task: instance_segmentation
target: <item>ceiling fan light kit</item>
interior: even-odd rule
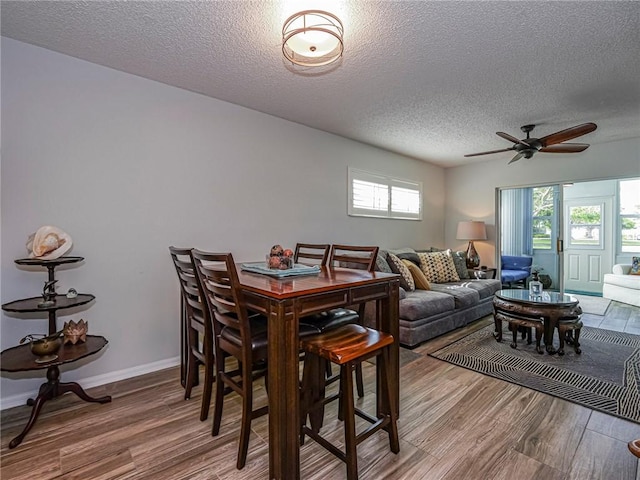
[[[465,157],[470,157],[490,154],[511,151],[515,151],[516,153],[509,163],[510,164],[522,158],[531,158],[536,152],[551,153],[575,153],[585,151],[589,146],[589,144],[575,143],[562,143],[568,140],[593,132],[598,126],[594,123],[585,123],[539,138],[531,138],[530,134],[536,126],[532,124],[522,126],[521,129],[526,135],[526,139],[519,139],[503,132],[496,132],[497,135],[515,144],[512,147],[503,149],[465,155]]]
[[[327,65],[336,61],[342,57],[344,46],[343,36],[344,32],[343,24],[338,17],[329,12],[318,10],[305,10],[297,13],[289,17],[284,23],[282,34],[282,51],[285,58],[294,64],[306,67],[314,67]]]

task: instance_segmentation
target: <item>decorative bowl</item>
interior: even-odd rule
[[[294,252],[290,249],[285,249],[279,245],[274,245],[271,249],[269,254],[266,257],[266,264],[267,268],[277,270],[286,270],[290,269],[294,267]]]
[[[38,339],[32,338],[30,345],[32,353],[37,356],[36,363],[46,363],[57,359],[58,357],[57,353],[62,345],[62,340],[59,335],[56,337],[51,336]]]

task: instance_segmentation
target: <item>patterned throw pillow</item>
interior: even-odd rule
[[[634,257],[636,256],[632,257],[632,265],[629,274],[632,275],[640,275],[640,257]]]
[[[406,265],[412,276],[415,284],[415,288],[421,290],[432,290],[429,282],[420,268],[416,264],[411,261],[406,259],[402,259],[403,263]]]
[[[393,273],[386,259],[387,257],[387,250],[380,249],[377,256],[375,270],[378,271],[388,273]]]
[[[388,252],[387,261],[392,271],[397,274],[401,275],[400,282],[400,286],[407,291],[415,291],[415,284],[412,276],[409,270],[403,262],[395,255]]]
[[[448,282],[459,281],[460,279],[455,267],[452,257],[445,252],[434,252],[432,253],[419,253],[421,263],[420,267],[428,280],[433,283],[444,283]]]
[[[457,273],[460,279],[468,279],[470,278],[466,263],[466,252],[458,251],[453,251],[449,249],[445,251],[452,257]]]

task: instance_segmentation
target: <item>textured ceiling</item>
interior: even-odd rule
[[[538,137],[585,122],[596,122],[599,130],[574,141],[593,144],[640,137],[640,3],[613,1],[560,2],[416,1],[261,1],[101,1],[1,1],[1,35],[189,90],[446,167],[503,158],[507,164],[513,152],[465,159],[464,154],[512,146],[494,133],[501,130],[521,139],[520,125],[535,123]],[[284,61],[280,50],[282,22],[291,14],[308,7],[327,9],[340,17],[345,27],[345,53],[339,64],[325,70],[297,69]]]

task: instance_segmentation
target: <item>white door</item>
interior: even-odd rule
[[[564,290],[568,292],[602,294],[602,282],[604,274],[611,271],[614,247],[613,242],[613,232],[615,220],[613,213],[613,197],[609,196],[583,198],[565,199],[563,215],[564,221]]]

